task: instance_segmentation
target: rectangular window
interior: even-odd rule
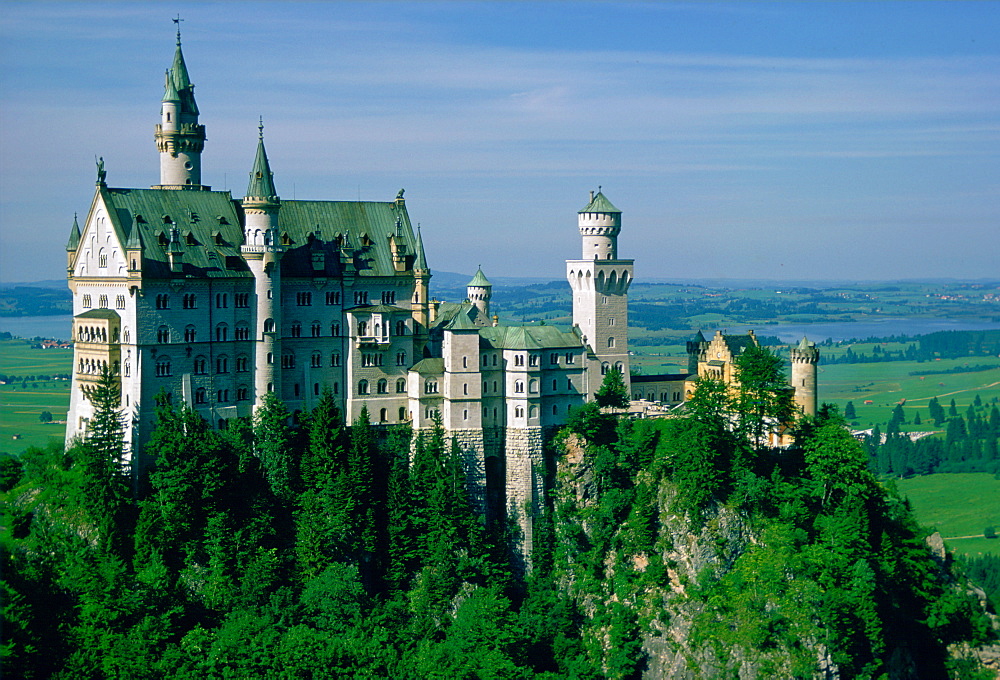
[[[124,295],[118,295],[116,298],[116,309],[125,309],[126,303],[126,299]]]
[[[312,303],[312,299],[311,292],[298,292],[296,297],[296,301],[298,306],[310,306]]]
[[[367,305],[369,300],[368,293],[367,291],[354,291],[354,305]]]
[[[569,364],[574,364],[575,362],[575,355],[572,353],[567,353],[565,356],[566,363]]]
[[[555,365],[557,365],[559,361],[559,355],[556,353],[552,353],[550,356],[550,364]]]
[[[107,308],[108,306],[108,297],[105,295],[101,295],[99,298],[99,307],[103,309]]]
[[[228,293],[217,293],[216,296],[216,308],[228,308]]]
[[[395,291],[382,291],[381,295],[381,299],[383,304],[395,304]]]
[[[341,292],[332,291],[326,292],[325,297],[327,305],[339,305],[341,300],[340,293]]]

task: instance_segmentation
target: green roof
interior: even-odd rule
[[[174,58],[170,73],[172,84],[181,103],[181,113],[197,116],[199,112],[194,97],[194,87],[191,83],[182,52],[179,31],[178,33]]]
[[[414,270],[421,270],[428,271],[429,267],[427,265],[422,238],[419,225],[418,224],[416,235],[416,258],[414,266]]]
[[[480,266],[477,272],[473,278],[467,285],[467,287],[491,287],[492,284],[490,283],[483,273]]]
[[[114,310],[103,308],[98,309],[93,309],[74,316],[78,319],[92,319],[115,320],[120,320],[120,315]]]
[[[577,212],[581,213],[622,213],[599,191],[584,208]]]
[[[81,232],[78,223],[77,216],[75,213],[70,236],[66,248],[67,251],[75,252],[78,248],[81,237]]]
[[[807,337],[803,336],[802,340],[798,344],[798,349],[811,349],[815,347],[815,343],[808,341]]]
[[[479,310],[474,305],[466,304],[452,319],[444,328],[448,330],[477,330],[481,327],[473,321],[472,316]]]
[[[444,358],[425,358],[413,365],[409,370],[417,372],[421,374],[442,374],[444,371]]]
[[[491,326],[480,329],[480,335],[487,346],[496,349],[535,349],[582,348],[584,343],[574,330],[566,331],[562,330],[555,326]]]
[[[352,313],[381,313],[386,314],[399,313],[412,314],[411,310],[402,308],[397,306],[385,305],[379,305],[354,307],[347,310]]]

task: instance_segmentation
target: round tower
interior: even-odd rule
[[[605,198],[599,187],[598,192],[595,197],[594,191],[590,193],[590,201],[586,207],[578,213],[578,225],[582,240],[582,259],[611,260],[617,260],[617,237],[621,229],[621,212]]]
[[[199,112],[194,96],[194,86],[190,81],[181,49],[180,31],[178,29],[175,54],[172,66],[166,73],[164,94],[161,103],[161,119],[155,130],[155,140],[160,156],[160,184],[153,188],[170,189],[208,189],[201,184],[201,155],[206,137],[204,126],[198,123]]]
[[[489,316],[489,307],[492,295],[492,285],[485,276],[480,267],[474,277],[467,285],[467,299],[475,305],[479,310],[484,320],[488,320]]]
[[[794,402],[805,416],[815,417],[817,411],[817,366],[820,354],[814,343],[810,341],[804,336],[797,346],[790,349],[791,363],[791,381],[794,392]]]
[[[241,252],[255,278],[256,324],[255,371],[255,406],[269,392],[281,393],[279,364],[281,357],[280,257],[283,251],[278,234],[280,201],[275,189],[263,141],[263,124],[260,122],[257,152],[246,195],[242,200],[245,216],[244,242]]]

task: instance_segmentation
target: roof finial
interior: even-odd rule
[[[599,194],[602,193],[602,186],[600,185],[599,184],[598,191]]]
[[[176,38],[178,47],[181,45],[180,22],[184,20],[180,18],[179,12],[176,17],[171,20],[176,24],[177,28]]]
[[[263,130],[264,128],[262,120],[262,114],[259,118],[259,123],[258,127],[259,133],[259,139],[263,141]]]

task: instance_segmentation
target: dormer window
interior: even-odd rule
[[[194,236],[192,232],[188,232],[185,237],[186,245],[191,246],[198,245],[198,242]]]
[[[292,245],[293,243],[292,239],[289,236],[287,232],[283,232],[281,236],[281,245],[286,246]]]
[[[225,216],[221,215],[217,215],[217,220],[219,225],[227,225],[229,224]]]
[[[172,218],[168,215],[164,214],[163,216],[162,214],[162,222],[165,224],[171,224],[173,223]]]

